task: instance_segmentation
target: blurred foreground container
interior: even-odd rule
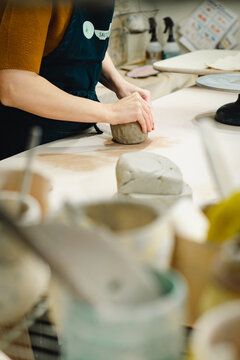
[[[191,349],[194,360],[239,360],[240,358],[240,300],[235,300],[216,307],[204,314],[197,322],[191,340]]]
[[[41,174],[34,171],[33,174],[31,186],[30,191],[30,195],[36,199],[39,203],[42,213],[42,217],[45,217],[48,210],[49,205],[48,201],[49,193],[51,186],[50,180]],[[24,170],[20,169],[9,169],[5,170],[0,170],[0,189],[5,190],[19,192],[20,190],[24,174]]]
[[[162,289],[161,294],[156,300],[147,303],[131,306],[112,307],[108,305],[101,307],[100,312],[94,310],[92,306],[88,304],[80,302],[67,295],[65,306],[65,317],[63,329],[63,334],[65,359],[70,360],[164,360],[179,360],[184,346],[184,329],[182,326],[185,316],[185,304],[187,293],[185,282],[181,276],[174,272],[161,273],[157,272],[153,274],[158,278],[160,288]]]
[[[240,300],[240,238],[239,236],[226,242],[221,246],[221,250],[219,254],[214,259],[212,266],[212,270],[211,277],[203,293],[200,303],[200,313],[203,313],[212,308],[216,306],[232,300]],[[239,336],[240,339],[240,333]]]

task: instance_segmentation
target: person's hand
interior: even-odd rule
[[[151,105],[151,96],[150,91],[143,89],[132,84],[126,81],[122,81],[121,85],[120,85],[116,91],[116,96],[117,94],[118,99],[121,99],[132,94],[136,92],[146,101]]]
[[[106,114],[106,122],[113,124],[121,124],[138,121],[140,123],[143,132],[151,132],[154,128],[154,123],[151,102],[151,96],[149,91],[140,88],[132,84],[121,76],[114,66],[108,54],[107,53],[102,63],[101,83],[116,93],[119,100],[114,104],[107,104],[108,110]]]
[[[149,102],[149,96],[148,91],[142,90],[141,94],[136,91],[130,94],[123,97],[118,101],[113,104],[110,104],[111,110],[112,110],[109,123],[113,125],[134,122],[138,121],[140,123],[143,133],[150,132],[154,129],[154,123],[152,110],[151,105]]]

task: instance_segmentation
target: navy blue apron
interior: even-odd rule
[[[102,69],[102,64],[108,45],[112,20],[114,0],[109,0],[97,6],[92,6],[91,1],[80,3],[76,2],[74,5],[71,20],[67,30],[59,46],[51,53],[42,59],[40,71],[40,75],[48,80],[59,88],[73,95],[98,101],[95,90],[96,85],[99,80]],[[85,123],[81,113],[79,115],[79,122],[62,121],[43,118],[21,110],[4,106],[0,102],[0,160],[25,150],[27,143],[31,127],[37,125],[41,127],[43,131],[41,144],[70,136],[77,135],[93,125],[92,123]]]

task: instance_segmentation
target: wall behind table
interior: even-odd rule
[[[145,33],[140,41],[133,35],[128,35],[126,26],[127,24],[127,19],[130,14],[142,14],[147,28],[148,26],[148,17],[155,16],[158,24],[158,38],[162,45],[164,44],[166,38],[163,34],[164,27],[162,19],[167,16],[172,17],[177,26],[182,25],[196,8],[203,1],[195,0],[164,0],[116,0],[115,10],[110,42],[109,51],[115,65],[120,65],[128,61],[129,55],[127,52],[127,47],[131,48],[131,41],[133,45],[137,40],[142,48],[144,50],[149,39],[149,34]],[[220,0],[219,2],[237,14],[240,21],[240,4],[239,0]],[[236,49],[240,49],[240,30],[239,30],[236,37],[239,43]],[[180,36],[176,33],[176,39]],[[131,53],[131,58],[134,57]]]

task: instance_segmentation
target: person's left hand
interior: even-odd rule
[[[139,93],[140,96],[151,105],[151,94],[149,90],[143,89],[132,84],[126,81],[125,80],[117,90],[116,93],[118,99],[121,99],[136,92]]]
[[[132,84],[125,80],[121,83],[121,84],[116,91],[116,97],[117,95],[118,99],[121,99],[134,93],[138,93],[141,97],[141,98],[147,102],[150,108],[151,115],[153,126],[153,131],[154,129],[154,124],[152,108],[151,99],[151,94],[149,90],[143,89]]]

